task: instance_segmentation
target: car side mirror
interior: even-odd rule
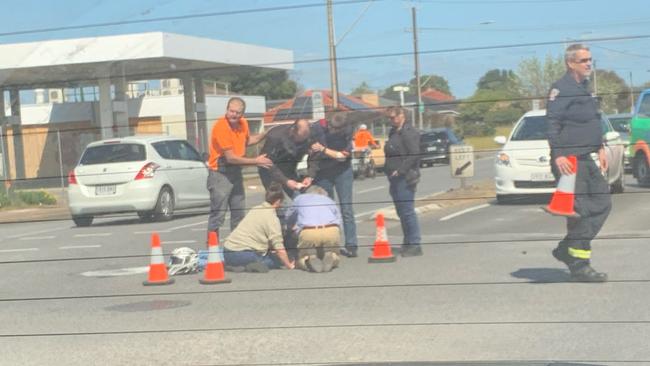
[[[610,131],[605,134],[605,140],[609,142],[620,138],[620,134],[618,132],[614,131]]]
[[[506,137],[504,136],[496,136],[493,141],[500,145],[505,145],[507,141]]]

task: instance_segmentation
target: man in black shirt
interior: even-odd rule
[[[549,121],[548,139],[551,149],[552,170],[557,179],[561,175],[569,175],[576,171],[575,192],[575,211],[581,216],[577,217],[567,217],[567,235],[552,252],[553,256],[568,266],[571,272],[572,280],[584,282],[605,282],[608,275],[596,271],[590,266],[591,250],[591,242],[601,229],[611,209],[611,201],[609,187],[602,173],[607,170],[607,162],[603,144],[601,118],[597,100],[590,94],[588,77],[592,74],[592,58],[588,47],[580,44],[573,44],[566,49],[565,60],[567,72],[563,77],[552,85],[547,102],[547,117]],[[567,156],[576,156],[578,167],[573,167]]]

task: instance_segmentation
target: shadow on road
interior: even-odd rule
[[[568,271],[562,269],[554,268],[523,268],[511,273],[511,276],[517,278],[530,280],[533,283],[549,283],[568,282],[570,278]]]
[[[506,365],[511,366],[603,366],[596,364],[590,363],[551,361],[477,361],[473,362],[469,361],[470,362],[380,362],[358,363],[342,363],[339,365],[348,366],[373,366],[375,365],[380,366],[391,365],[414,366],[423,366],[427,365],[436,366],[473,366],[477,365],[500,366]]]
[[[137,217],[130,214],[127,216],[114,216],[115,219],[109,221],[94,223],[93,222],[92,227],[119,226],[138,225],[136,224],[156,223],[151,221],[147,222],[143,222]],[[208,212],[202,211],[192,211],[190,212],[175,213],[171,221],[168,221],[168,223],[177,220],[198,216],[205,215],[207,220]],[[102,219],[111,218],[110,216],[98,216],[97,219]]]

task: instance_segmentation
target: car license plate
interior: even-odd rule
[[[433,146],[435,147],[427,147],[427,151],[436,151],[437,149],[437,147]]]
[[[548,172],[540,172],[536,173],[531,173],[531,180],[534,181],[554,181],[555,179],[552,173]]]
[[[116,186],[114,185],[99,185],[97,186],[96,187],[95,192],[97,196],[106,195],[114,195],[116,192]]]

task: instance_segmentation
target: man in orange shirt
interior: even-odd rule
[[[218,233],[220,227],[224,222],[226,211],[229,207],[231,214],[231,233],[245,216],[245,192],[243,182],[242,167],[248,165],[268,168],[272,166],[272,161],[263,154],[253,158],[245,157],[247,146],[257,144],[265,138],[266,133],[251,136],[247,120],[243,116],[245,109],[245,101],[238,97],[233,97],[228,102],[225,116],[218,119],[213,127],[209,144],[210,154],[208,162],[209,172],[207,187],[210,193],[210,212],[208,222],[208,231],[214,231]]]
[[[365,124],[361,124],[357,132],[355,133],[354,140],[355,149],[360,150],[366,149],[370,146],[375,147],[378,145],[375,142],[374,138],[370,132]]]

